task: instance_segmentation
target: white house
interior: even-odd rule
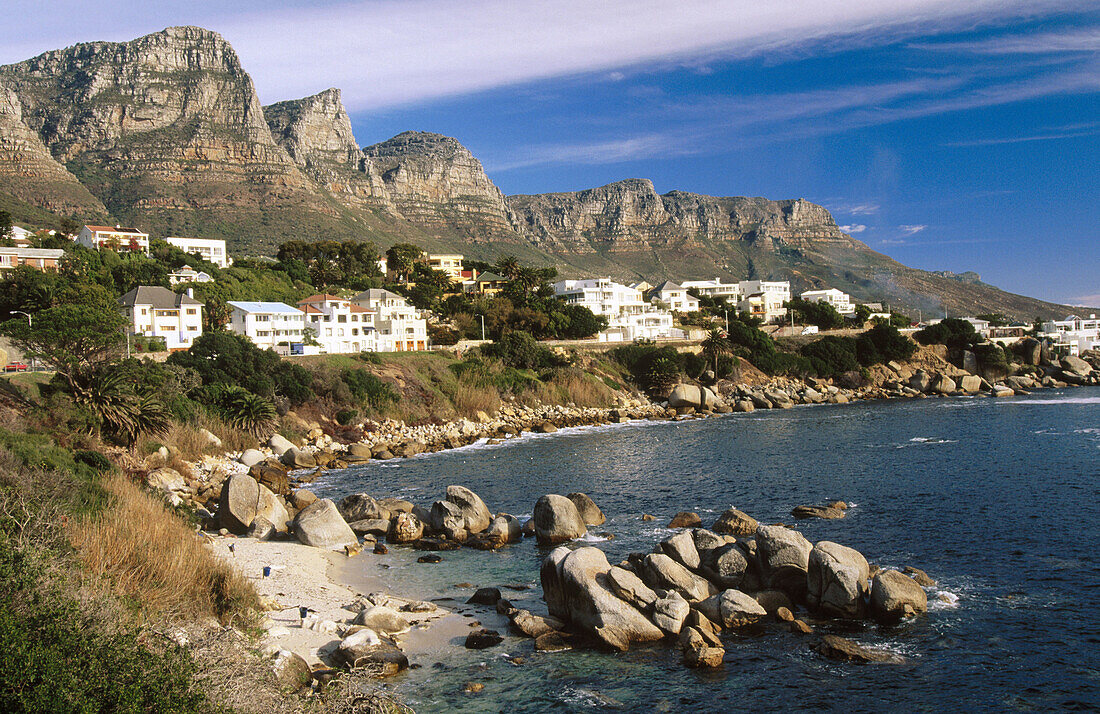
[[[365,351],[379,351],[374,324],[374,315],[368,309],[352,304],[350,300],[327,294],[318,294],[299,301],[298,306],[304,314],[304,331],[309,331],[320,346],[320,352],[329,354],[354,353]]]
[[[1071,355],[1077,356],[1087,350],[1100,348],[1100,321],[1094,313],[1087,318],[1072,315],[1061,321],[1047,321],[1042,323],[1040,336],[1051,340],[1054,348],[1065,350]]]
[[[188,265],[185,265],[180,268],[168,274],[168,279],[171,285],[176,285],[181,283],[190,282],[204,283],[213,282],[214,278],[204,271],[196,271]]]
[[[648,304],[640,291],[614,282],[609,278],[579,280],[565,280],[555,283],[553,287],[556,295],[565,302],[586,307],[594,313],[608,318],[609,327],[598,335],[599,341],[632,341],[636,339],[654,339],[680,336],[680,331],[673,329],[671,313]]]
[[[699,310],[699,300],[688,293],[686,288],[672,281],[665,281],[653,289],[648,293],[650,298],[659,300],[667,305],[673,312],[695,312]]]
[[[271,349],[282,355],[302,353],[303,331],[305,324],[305,312],[280,302],[264,302],[228,301],[231,311],[229,327],[232,331],[248,338],[258,347]]]
[[[778,321],[785,317],[787,313],[784,303],[789,302],[791,298],[790,284],[786,281],[771,281],[752,280],[738,282],[741,297],[738,306],[739,310],[760,318],[767,322],[773,322]]]
[[[719,277],[713,280],[696,280],[684,281],[680,283],[683,288],[694,291],[697,295],[718,299],[725,299],[732,305],[736,305],[740,298],[741,292],[737,282],[723,283]]]
[[[220,239],[188,238],[180,237],[166,237],[166,242],[189,254],[195,254],[207,262],[214,264],[221,268],[225,268],[232,264],[232,260],[228,257],[225,241]]]
[[[351,301],[352,305],[365,309],[372,322],[375,331],[376,347],[377,351],[413,351],[424,350],[428,348],[427,321],[419,316],[415,308],[409,305],[403,296],[383,289],[369,289],[355,296]]]
[[[77,238],[76,242],[90,249],[99,250],[106,248],[119,252],[136,252],[149,253],[149,235],[137,229],[118,226],[112,227],[106,226],[84,225]]]
[[[854,315],[855,311],[855,305],[851,302],[850,295],[834,288],[828,288],[830,289],[805,291],[800,296],[803,301],[819,303],[822,302],[832,305],[841,315]]]
[[[159,286],[140,286],[124,294],[118,301],[128,324],[127,329],[134,335],[164,337],[168,350],[184,350],[190,348],[195,338],[202,335],[202,303],[187,294],[177,293]]]
[[[7,236],[0,236],[0,238],[5,237],[10,240],[17,247],[30,247],[33,239],[35,238],[35,233],[19,226],[12,226]]]

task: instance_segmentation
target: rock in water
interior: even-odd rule
[[[437,501],[432,504],[430,515],[430,523],[434,531],[444,534],[448,538],[460,543],[467,541],[466,519],[460,506],[449,501]]]
[[[548,494],[540,498],[535,504],[533,518],[537,542],[541,545],[553,545],[584,536],[587,532],[582,516],[574,503],[568,498],[555,494]]]
[[[750,566],[744,551],[736,544],[725,544],[711,552],[705,567],[706,574],[717,584],[723,588],[740,588],[744,582]]]
[[[236,534],[243,534],[251,524],[257,513],[260,501],[259,484],[251,477],[245,474],[233,474],[223,484],[219,501],[218,516],[221,526]]]
[[[359,542],[353,531],[343,519],[334,503],[328,499],[321,499],[300,512],[294,520],[294,530],[300,541],[307,545],[323,548],[341,548],[346,545],[355,545]]]
[[[845,638],[827,634],[822,637],[820,641],[810,647],[824,656],[835,660],[858,663],[899,663],[904,660],[896,655],[867,648]]]
[[[563,630],[566,624],[552,617],[542,617],[525,610],[517,610],[511,617],[512,628],[524,636],[531,638],[537,638],[549,633]]]
[[[735,508],[730,508],[719,517],[714,524],[711,530],[716,533],[721,534],[739,535],[743,536],[747,535],[751,535],[755,533],[759,525],[757,521],[751,517]]]
[[[493,607],[502,599],[501,591],[493,586],[488,588],[479,588],[467,601],[468,604],[478,604]]]
[[[701,517],[697,513],[691,512],[678,512],[670,521],[667,528],[696,528],[702,525]]]
[[[691,609],[689,604],[677,591],[671,591],[667,597],[657,600],[653,606],[652,621],[665,633],[673,636],[678,635]]]
[[[699,569],[700,563],[700,556],[695,546],[693,532],[685,530],[661,542],[660,546],[667,555],[686,567],[693,570]]]
[[[465,648],[479,650],[488,648],[499,644],[503,641],[503,637],[496,631],[483,628],[469,633],[465,641]]]
[[[566,496],[572,501],[577,508],[584,523],[588,526],[595,526],[603,524],[606,520],[605,516],[601,510],[590,497],[583,493],[571,493]]]
[[[544,561],[541,571],[543,589],[551,614],[559,617],[596,638],[609,647],[624,651],[634,642],[647,642],[662,639],[664,634],[637,609],[615,595],[608,581],[608,573],[611,568],[603,552],[597,548],[586,547],[571,551],[561,547],[551,552]]]
[[[617,566],[612,566],[608,572],[607,581],[612,592],[622,599],[639,609],[644,611],[649,609],[658,599],[657,594],[642,581],[636,574]]]
[[[340,502],[338,508],[342,517],[349,522],[369,520],[389,519],[389,513],[381,507],[376,499],[365,493],[346,495]]]
[[[500,544],[516,543],[522,540],[522,529],[517,519],[513,516],[506,514],[499,514],[492,519],[489,527],[486,532],[486,535],[493,543]]]
[[[721,666],[725,653],[724,649],[708,642],[696,628],[691,627],[686,630],[681,642],[684,654],[684,661],[687,666],[695,668],[705,667],[712,668]]]
[[[828,506],[811,506],[803,505],[792,508],[791,515],[799,519],[817,518],[826,519],[839,519],[844,518],[846,514],[845,510]]]
[[[699,603],[698,608],[701,613],[713,622],[719,623],[724,627],[739,627],[753,623],[767,616],[767,612],[755,599],[743,592],[733,589],[728,589],[717,595],[712,596]]]
[[[392,543],[410,543],[420,539],[423,534],[423,525],[418,517],[410,513],[400,513],[391,521],[389,532],[387,538]]]
[[[355,618],[355,624],[364,626],[378,633],[390,635],[400,634],[409,630],[410,626],[408,621],[398,612],[388,607],[382,606],[376,606],[365,609]]]
[[[884,570],[877,573],[872,580],[870,600],[871,610],[877,618],[887,621],[895,621],[905,617],[927,612],[927,594],[913,579],[895,570]]]
[[[821,541],[814,546],[809,555],[807,579],[807,605],[829,616],[852,618],[862,617],[864,608],[864,598],[867,593],[869,576],[869,566],[864,556],[854,549],[830,541]]]
[[[713,585],[703,578],[692,572],[663,553],[646,555],[643,561],[643,576],[647,583],[653,587],[669,590],[677,590],[688,600],[693,602],[702,600],[717,591]]]
[[[798,532],[781,526],[761,526],[757,529],[755,538],[759,562],[764,570],[762,574],[767,587],[782,590],[796,601],[802,601],[805,593],[809,554],[812,549],[812,544]]]
[[[488,528],[492,519],[490,512],[481,498],[471,490],[462,486],[451,485],[446,488],[446,500],[459,507],[464,523],[464,528],[470,533],[480,533]]]

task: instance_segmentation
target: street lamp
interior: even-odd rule
[[[484,315],[480,315],[481,327],[481,337],[482,341],[485,341],[485,324]]]
[[[33,329],[33,318],[32,314],[24,311],[18,310],[10,311],[9,310],[9,314],[20,314],[26,316],[28,320],[28,327]],[[31,368],[34,373],[36,370],[36,359],[32,354],[31,358],[32,364]]]

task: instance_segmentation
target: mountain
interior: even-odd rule
[[[483,260],[511,253],[526,262],[557,265],[564,275],[606,274],[623,280],[729,276],[791,279],[796,290],[836,286],[863,300],[878,300],[915,309],[956,313],[993,311],[1027,318],[1063,314],[1066,308],[996,290],[972,274],[935,274],[907,268],[843,233],[825,208],[803,200],[708,196],[675,191],[659,195],[647,179],[631,179],[584,191],[504,197],[473,154],[453,138],[426,132],[406,132],[367,147],[358,145],[338,88],[263,107],[233,48],[218,34],[198,27],[174,27],[127,42],[87,42],[0,68],[0,206],[16,206],[26,216],[39,209],[84,220],[103,217],[140,226],[154,235],[225,237],[232,252],[269,255],[286,238],[365,238],[384,246],[406,240],[432,251],[460,252]]]

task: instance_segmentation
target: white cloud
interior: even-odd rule
[[[994,55],[1009,54],[1042,54],[1072,52],[1093,52],[1100,51],[1100,28],[1086,28],[1028,35],[1009,35],[968,42],[912,43],[911,47],[928,50]]]
[[[1077,306],[1100,307],[1100,293],[1089,295],[1085,295],[1074,297],[1069,299],[1069,304]]]
[[[862,224],[856,224],[854,225],[843,225],[839,226],[840,230],[846,233],[851,234],[856,234],[861,233],[867,230],[867,226]]]
[[[904,235],[909,236],[914,235],[927,229],[928,225],[921,225],[901,225],[897,227]]]
[[[379,0],[365,3],[278,11],[269,9],[223,20],[218,28],[236,48],[255,79],[265,102],[306,95],[331,86],[340,86],[351,109],[375,109],[551,78],[667,63],[701,67],[711,60],[828,46],[831,50],[862,45],[1040,13],[1067,5],[1057,0],[881,0],[830,3],[813,0],[734,1],[692,0],[545,0],[527,3],[510,0]]]
[[[1020,136],[949,142],[942,145],[948,147],[972,147],[991,146],[1042,141],[1048,141],[1095,136],[1100,133],[1100,123],[1091,123],[1066,126],[1049,130],[1043,133]]]

